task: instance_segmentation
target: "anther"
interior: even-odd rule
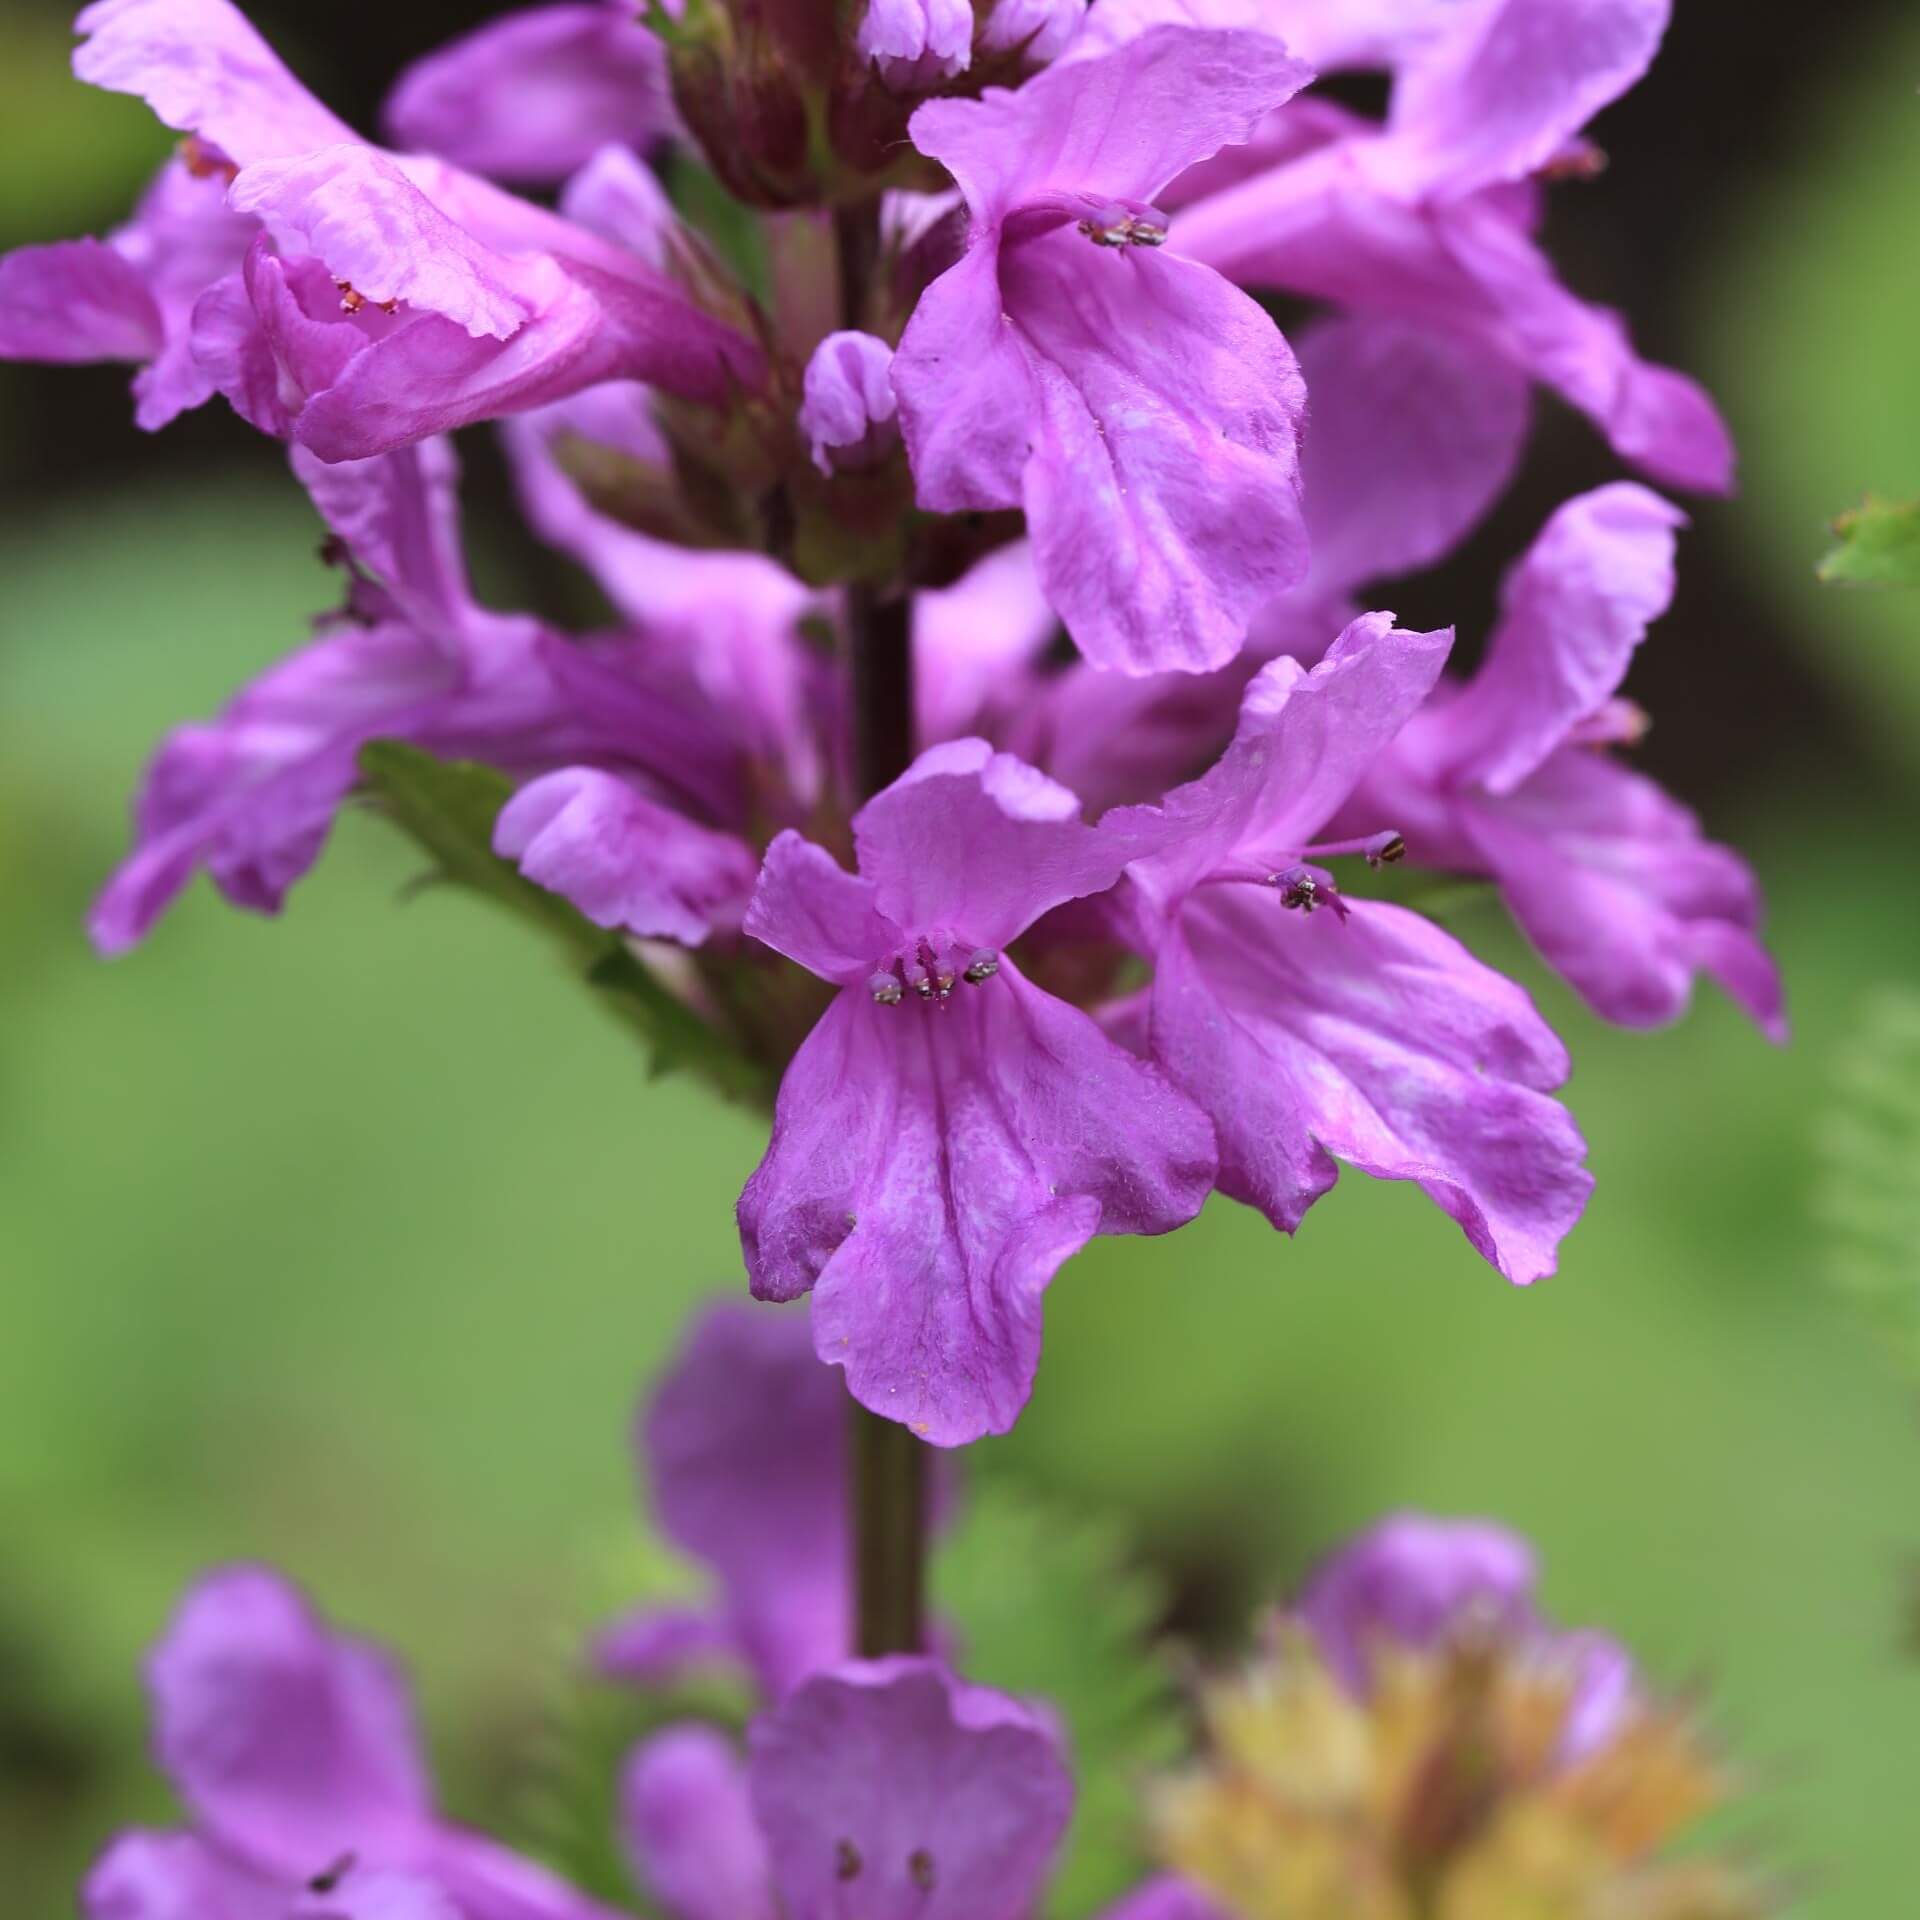
[[[903,969],[905,982],[923,999],[930,1000],[934,995],[934,985],[926,968],[916,961],[907,963]]]
[[[351,1850],[343,1853],[327,1868],[311,1877],[307,1884],[310,1892],[323,1895],[335,1892],[357,1864],[357,1857]]]
[[[1115,250],[1133,245],[1152,248],[1161,246],[1167,238],[1167,228],[1163,220],[1149,213],[1135,213],[1119,205],[1112,205],[1078,222],[1078,231],[1099,246]]]
[[[979,984],[995,976],[999,970],[1000,962],[998,954],[993,950],[982,947],[975,949],[969,958],[963,977],[969,984]]]
[[[366,304],[365,297],[348,281],[336,278],[334,284],[341,294],[340,303],[341,312],[351,315],[358,314]]]
[[[1278,890],[1283,907],[1311,914],[1321,904],[1319,884],[1314,875],[1303,866],[1294,866],[1268,876],[1267,884]]]
[[[935,968],[933,978],[934,989],[939,999],[945,1000],[951,995],[956,981],[955,971],[949,962],[942,961]]]
[[[837,1842],[835,1853],[835,1875],[840,1882],[847,1882],[856,1878],[862,1870],[863,1863],[859,1851],[850,1839],[843,1838]]]
[[[1363,850],[1368,865],[1375,868],[1396,863],[1405,858],[1406,844],[1403,836],[1396,831],[1387,831],[1373,836]]]
[[[907,1864],[910,1877],[917,1888],[924,1893],[931,1893],[936,1883],[935,1864],[931,1854],[925,1847],[915,1849],[909,1854]]]
[[[237,178],[238,166],[211,148],[196,135],[189,134],[179,142],[178,152],[183,165],[192,177],[198,179],[219,178],[230,184]]]
[[[901,982],[895,974],[884,970],[876,970],[869,978],[867,984],[871,997],[876,1004],[886,1006],[898,1005],[902,1001],[903,991]]]

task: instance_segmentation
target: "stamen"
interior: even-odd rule
[[[367,297],[348,281],[336,277],[334,283],[341,295],[340,308],[347,315],[358,315],[369,303]],[[390,316],[396,312],[399,302],[396,298],[372,303],[381,313]]]
[[[1267,876],[1267,884],[1277,889],[1284,907],[1311,915],[1321,903],[1319,882],[1305,866],[1297,865]]]
[[[351,1851],[342,1853],[330,1866],[312,1876],[307,1883],[309,1892],[325,1895],[335,1892],[357,1864],[357,1855]]]
[[[982,947],[974,950],[970,956],[962,977],[970,984],[979,984],[995,976],[999,970],[1000,962],[998,954],[993,950]]]
[[[1539,177],[1547,182],[1590,181],[1597,178],[1608,169],[1609,159],[1605,151],[1591,141],[1579,140],[1552,158],[1539,171]]]
[[[934,993],[934,986],[926,968],[916,961],[909,961],[903,968],[903,976],[906,984],[924,1000],[932,1000]]]
[[[179,142],[177,151],[187,172],[195,179],[220,178],[230,185],[237,177],[239,166],[202,141],[197,135],[189,134]]]
[[[874,1002],[879,1005],[890,1006],[899,1004],[903,997],[902,983],[897,976],[885,970],[877,970],[868,978],[868,989]]]
[[[843,1838],[837,1842],[835,1853],[835,1873],[838,1880],[845,1882],[856,1879],[861,1872],[863,1863],[859,1851],[850,1839]]]
[[[924,1847],[914,1849],[909,1855],[907,1863],[910,1878],[922,1893],[930,1893],[934,1888],[936,1881],[935,1865],[931,1853]]]
[[[1619,746],[1628,748],[1637,747],[1646,737],[1652,726],[1652,718],[1645,709],[1630,699],[1617,696],[1608,700],[1597,710],[1575,726],[1568,737],[1572,744],[1589,747]]]
[[[1357,855],[1364,857],[1370,867],[1394,864],[1404,857],[1406,850],[1405,838],[1396,830],[1384,830],[1369,836],[1336,842],[1317,843],[1299,849],[1303,854],[1317,858]]]
[[[1116,250],[1131,245],[1155,248],[1163,245],[1167,237],[1167,221],[1155,208],[1136,212],[1116,203],[1102,208],[1078,222],[1078,231],[1099,246]]]

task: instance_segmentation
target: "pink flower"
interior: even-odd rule
[[[1177,182],[1170,195],[1184,248],[1239,281],[1411,319],[1480,340],[1590,415],[1623,457],[1671,484],[1721,492],[1731,486],[1732,446],[1710,400],[1690,379],[1639,360],[1618,315],[1586,305],[1563,288],[1534,240],[1538,177],[1592,163],[1581,132],[1592,115],[1639,79],[1668,20],[1669,0],[1496,0],[1478,6],[1370,5],[1356,13],[1315,3],[1282,20],[1307,57],[1331,64],[1390,65],[1395,76],[1391,108],[1382,127],[1317,98],[1275,114],[1250,144]]]
[[[295,1588],[267,1570],[241,1567],[212,1574],[193,1587],[147,1665],[157,1757],[190,1817],[189,1831],[129,1831],[114,1840],[87,1877],[80,1903],[89,1920],[322,1920],[618,1920],[531,1861],[445,1820],[434,1807],[410,1700],[398,1674],[375,1648],[329,1631]]]
[[[1631,1026],[1663,1025],[1685,1012],[1696,972],[1713,976],[1776,1041],[1786,1036],[1781,985],[1759,935],[1763,907],[1752,874],[1736,854],[1705,839],[1693,815],[1605,749],[1636,737],[1645,720],[1615,697],[1637,646],[1671,600],[1677,510],[1639,486],[1621,483],[1578,497],[1555,514],[1506,582],[1502,616],[1481,669],[1464,687],[1445,687],[1369,770],[1346,817],[1389,817],[1406,833],[1411,856],[1423,864],[1493,877],[1532,942],[1603,1017]]]
[[[1156,808],[1109,816],[1102,827],[1164,842],[1130,869],[1139,898],[1134,935],[1156,966],[1146,1010],[1146,1051],[1216,1122],[1221,1188],[1290,1233],[1337,1177],[1336,1156],[1378,1177],[1413,1180],[1459,1224],[1478,1252],[1510,1279],[1523,1283],[1553,1270],[1557,1244],[1579,1216],[1591,1186],[1577,1129],[1549,1094],[1568,1074],[1567,1055],[1522,992],[1420,916],[1390,904],[1345,899],[1315,857],[1364,852],[1375,861],[1395,856],[1394,822],[1357,841],[1312,844],[1366,768],[1431,691],[1452,635],[1400,633],[1385,613],[1357,620],[1310,673],[1283,656],[1250,684],[1234,741],[1212,770]]]
[[[918,109],[910,126],[916,146],[952,171],[972,215],[964,257],[922,295],[892,366],[920,504],[938,511],[1024,507],[1042,587],[1088,659],[1132,673],[1217,667],[1235,653],[1256,607],[1299,577],[1307,561],[1298,494],[1296,431],[1304,397],[1290,351],[1262,309],[1217,274],[1161,248],[1168,226],[1153,197],[1173,178],[1226,143],[1240,140],[1310,76],[1276,39],[1162,26],[1105,55],[1051,68],[1014,92],[991,88],[981,101],[935,101]]]
[[[859,878],[791,831],[772,843],[745,929],[841,990],[786,1071],[769,1148],[739,1202],[743,1245],[755,1294],[785,1300],[811,1290],[818,1354],[843,1368],[855,1398],[944,1446],[1010,1428],[1029,1392],[1039,1353],[1041,1294],[1059,1265],[1097,1231],[1160,1233],[1193,1217],[1213,1179],[1213,1147],[1205,1117],[1154,1070],[1107,1039],[1089,1016],[1030,983],[1004,949],[1049,908],[1110,888],[1129,854],[1129,842],[1080,823],[1075,797],[1022,762],[968,739],[933,749],[853,819]]]
[[[627,0],[565,0],[502,15],[413,63],[398,79],[385,105],[383,120],[397,147],[432,154],[478,173],[532,185],[559,182],[583,167],[609,142],[641,150],[677,130],[664,49]]]
[[[634,1866],[672,1920],[880,1920],[1023,1920],[1037,1910],[1048,1866],[1071,1812],[1074,1792],[1052,1725],[1040,1712],[1000,1693],[961,1682],[931,1659],[899,1658],[846,1664],[815,1676],[750,1728],[746,1761],[718,1731],[696,1723],[674,1726],[644,1742],[628,1762],[621,1799],[625,1838]],[[1190,1889],[1163,1879],[1107,1910],[1102,1920],[1219,1920],[1215,1909]]]
[[[228,0],[98,0],[80,15],[76,73],[96,85],[145,97],[161,119],[191,136],[193,166],[228,178],[226,205],[255,224],[243,266],[202,245],[202,283],[169,287],[176,310],[191,304],[191,385],[175,373],[156,418],[217,388],[256,426],[301,441],[329,462],[368,457],[474,421],[529,409],[612,377],[640,379],[689,399],[719,405],[763,377],[759,347],[700,309],[656,263],[575,221],[535,206],[433,158],[392,155],[363,141],[303,90]],[[179,327],[140,311],[136,268],[114,267],[80,247],[7,264],[0,282],[0,349],[44,352],[46,329],[19,320],[22,308],[71,301],[115,315],[108,339],[96,318],[94,347],[177,358]]]

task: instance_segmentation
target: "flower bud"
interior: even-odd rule
[[[888,376],[893,352],[884,342],[866,333],[843,331],[828,335],[814,352],[804,376],[804,398],[798,417],[815,465],[823,475],[879,464],[900,442],[895,399]]]

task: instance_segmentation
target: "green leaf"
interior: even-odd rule
[[[1157,1580],[1130,1560],[1120,1529],[1103,1519],[1065,1511],[1005,1486],[980,1487],[934,1565],[937,1610],[958,1629],[960,1660],[969,1679],[1016,1694],[1042,1697],[1061,1714],[1068,1732],[1077,1787],[1076,1812],[1046,1908],[1051,1920],[1081,1920],[1135,1885],[1146,1867],[1140,1844],[1139,1793],[1145,1777],[1176,1759],[1185,1746],[1184,1720],[1169,1665],[1150,1640],[1165,1599]]]
[[[557,944],[575,971],[599,991],[602,1002],[638,1033],[649,1048],[654,1075],[682,1069],[697,1073],[730,1099],[765,1100],[768,1090],[764,1073],[659,982],[619,937],[594,925],[564,899],[536,885],[491,850],[495,820],[514,788],[504,775],[477,763],[443,761],[401,741],[377,740],[362,746],[358,763],[368,791],[383,813],[417,841],[435,861],[433,878],[474,890],[538,928]]]
[[[1920,501],[1894,504],[1869,495],[1862,506],[1840,515],[1834,526],[1840,542],[1819,565],[1819,578],[1826,583],[1883,586],[1920,586]]]
[[[1836,1098],[1819,1132],[1820,1181],[1816,1190],[1816,1214],[1825,1231],[1828,1268],[1833,1282],[1856,1301],[1887,1336],[1903,1363],[1920,1375],[1920,990],[1889,986],[1870,997],[1849,1041],[1839,1049],[1835,1061]]]
[[[584,1892],[619,1909],[653,1917],[657,1911],[639,1899],[619,1838],[619,1785],[625,1762],[637,1743],[671,1723],[696,1719],[739,1734],[751,1708],[745,1681],[717,1670],[670,1685],[643,1689],[611,1683],[593,1672],[582,1655],[592,1633],[636,1606],[672,1604],[692,1597],[698,1580],[672,1549],[644,1531],[605,1553],[580,1584],[580,1608],[551,1635],[544,1709],[525,1751],[503,1836]]]

